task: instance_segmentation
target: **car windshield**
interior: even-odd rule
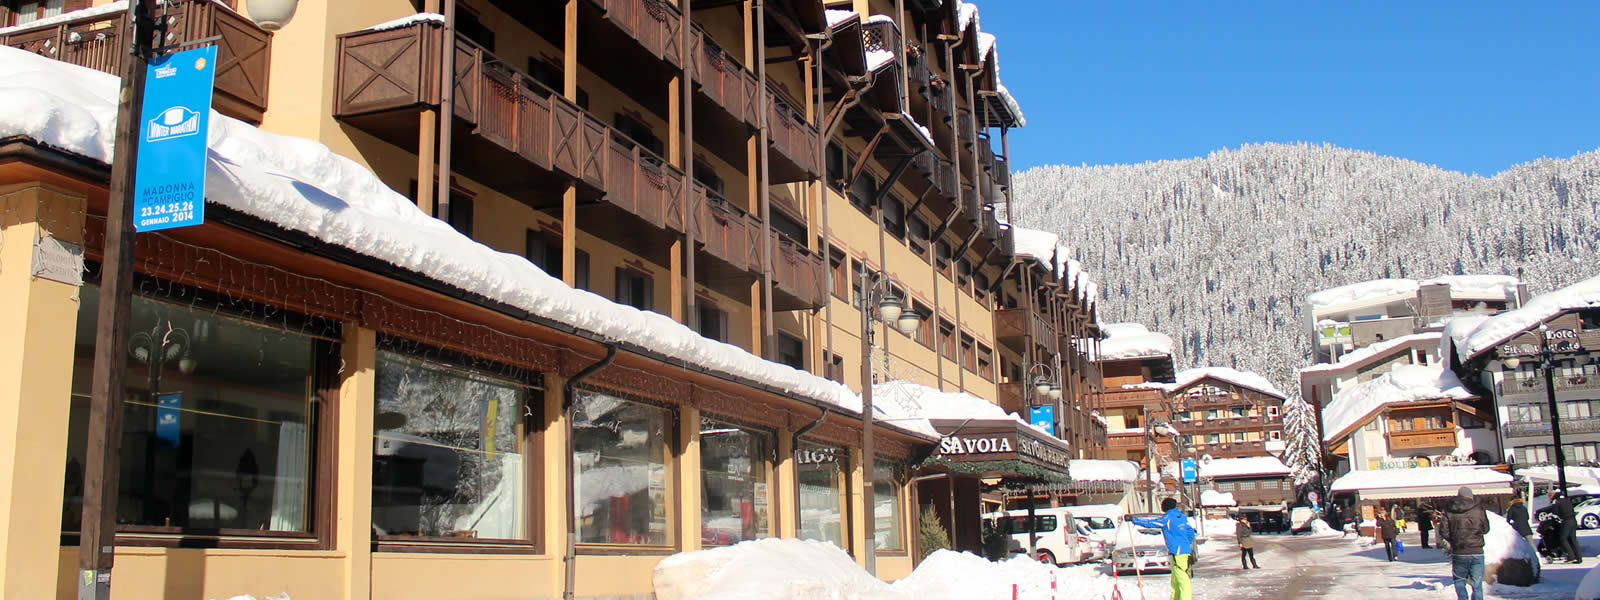
[[[1090,528],[1102,530],[1111,529],[1115,529],[1116,525],[1110,518],[1102,517],[1088,517],[1079,519]]]

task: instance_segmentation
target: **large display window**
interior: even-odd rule
[[[847,525],[845,521],[847,492],[848,454],[844,448],[816,445],[802,445],[796,449],[795,455],[798,473],[799,512],[798,533],[800,538],[829,542],[843,549],[848,549],[846,542]]]
[[[572,423],[574,498],[579,543],[668,546],[675,542],[669,526],[670,445],[673,414],[669,408],[599,392],[579,390],[574,401]]]
[[[744,428],[712,418],[702,418],[699,435],[700,443],[702,498],[701,504],[702,542],[706,546],[731,544],[772,535],[769,500],[771,434]]]

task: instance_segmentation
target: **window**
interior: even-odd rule
[[[700,432],[702,496],[702,543],[708,546],[733,544],[742,541],[772,536],[768,478],[770,465],[768,459],[772,442],[770,434],[757,432],[702,417]]]
[[[805,357],[804,344],[801,339],[780,332],[777,336],[777,352],[778,362],[800,370],[805,370]]]
[[[935,243],[935,255],[937,267],[940,272],[948,276],[952,259],[953,249],[945,240],[940,240]]]
[[[1592,309],[1579,311],[1580,325],[1582,330],[1591,330],[1600,329],[1600,310]]]
[[[964,369],[971,371],[976,369],[976,361],[975,342],[974,338],[970,335],[964,333],[958,338],[960,339],[961,363]]]
[[[799,513],[798,518],[798,538],[811,539],[832,543],[841,548],[845,548],[845,526],[842,518],[845,513],[845,474],[846,450],[839,448],[806,444],[796,448],[796,458],[798,469]]]
[[[773,229],[779,234],[786,236],[797,246],[804,251],[806,247],[804,242],[807,238],[807,229],[804,223],[790,216],[774,204],[770,212]]]
[[[616,268],[616,301],[643,310],[653,310],[653,280],[651,276],[629,268]]]
[[[832,272],[833,295],[839,299],[853,302],[852,297],[848,295],[851,282],[851,273],[844,268],[847,263],[842,250],[829,246],[829,259]]]
[[[1485,424],[1481,421],[1471,416],[1464,414],[1460,414],[1458,418],[1459,424],[1463,429],[1477,429],[1484,428]]]
[[[973,295],[980,305],[987,307],[989,306],[990,290],[991,281],[987,275],[979,270],[973,272],[972,276],[973,290]]]
[[[934,323],[932,310],[924,304],[919,301],[912,301],[912,309],[920,318],[914,339],[926,347],[932,349],[934,336],[933,333]]]
[[[720,197],[725,195],[724,181],[711,166],[697,159],[694,162],[694,180],[713,192]]]
[[[863,267],[861,261],[851,260],[851,304],[853,308],[861,309],[864,301],[863,276]]]
[[[1391,431],[1400,431],[1405,432],[1414,430],[1414,419],[1408,418],[1400,418],[1398,419],[1392,419],[1390,427]]]
[[[869,171],[863,171],[851,187],[849,193],[849,199],[852,205],[866,215],[873,216],[873,201],[878,191],[876,177]]]
[[[1217,409],[1207,409],[1206,412],[1206,418],[1211,419],[1216,419],[1220,417],[1220,411]]]
[[[1523,465],[1535,465],[1546,464],[1551,461],[1549,453],[1549,446],[1540,445],[1538,446],[1523,446],[1514,448],[1514,453],[1518,462]]]
[[[1248,416],[1249,411],[1247,407],[1235,407],[1231,409],[1232,417],[1244,417]]]
[[[650,127],[632,116],[619,112],[614,114],[613,120],[615,129],[620,133],[650,152],[659,155],[663,154],[664,146],[660,139],[655,136]]]
[[[1369,431],[1379,431],[1379,423],[1377,419],[1372,420],[1367,422],[1363,429]]]
[[[668,409],[597,392],[584,390],[577,393],[573,409],[572,431],[573,441],[572,470],[574,481],[578,542],[586,544],[623,544],[665,546],[674,542],[668,524],[669,507],[667,489],[669,480],[668,447],[673,417]]]
[[[1526,405],[1517,405],[1508,407],[1509,419],[1514,422],[1531,423],[1540,423],[1545,421],[1543,412],[1544,406],[1533,404]]]
[[[873,478],[873,504],[875,548],[880,551],[893,552],[903,552],[906,548],[903,527],[903,508],[900,495],[901,487],[896,481],[894,464],[880,460],[874,463]]]
[[[987,380],[993,381],[993,353],[992,349],[985,345],[980,343],[977,347],[977,361],[978,373]]]
[[[1279,489],[1280,485],[1279,481],[1272,480],[1260,481],[1260,488],[1264,490],[1274,490]]]
[[[849,175],[849,163],[848,156],[840,146],[830,143],[827,148],[826,155],[826,166],[828,185],[837,191],[843,192],[841,185],[843,181]]]
[[[1586,401],[1569,402],[1562,402],[1561,406],[1565,409],[1562,418],[1579,419],[1585,419],[1591,416],[1590,403]]]
[[[1251,491],[1255,490],[1257,486],[1257,482],[1253,481],[1241,481],[1237,483],[1237,489],[1240,491]]]
[[[940,355],[952,361],[957,360],[956,337],[954,326],[948,320],[940,319]]]
[[[728,313],[717,308],[714,304],[701,300],[697,305],[699,332],[706,338],[728,343]]]
[[[527,64],[527,73],[542,85],[532,87],[533,91],[542,98],[547,98],[552,91],[559,96],[564,89],[564,70],[562,66],[553,63],[536,57],[529,57]]]
[[[907,244],[911,250],[925,261],[928,260],[928,241],[932,231],[927,221],[920,217],[914,215],[907,218],[908,239]]]
[[[890,193],[884,197],[881,205],[885,231],[897,239],[902,240],[906,239],[905,207],[902,201]]]
[[[826,365],[825,366],[825,378],[839,383],[843,383],[843,366],[842,357],[838,355],[825,352]]]
[[[1207,443],[1214,444],[1221,443],[1220,434],[1212,433],[1207,435]]]
[[[1600,459],[1600,448],[1597,448],[1597,443],[1577,443],[1564,445],[1565,457],[1568,462],[1585,463],[1593,463]]]
[[[15,7],[12,11],[14,18],[12,23],[0,22],[0,26],[11,25],[22,25],[31,23],[39,19],[57,16],[63,12],[65,0],[22,0],[14,3],[8,2],[0,4],[0,8]]]
[[[589,254],[583,250],[575,250],[574,255],[575,271],[574,284],[577,289],[582,289],[592,291],[590,276],[590,263]]]
[[[548,274],[558,279],[562,277],[562,246],[560,238],[532,229],[527,229],[525,233],[525,257]]]
[[[458,33],[481,46],[490,52],[495,51],[495,33],[480,21],[478,13],[470,8],[463,5],[457,12],[455,28]]]
[[[1272,430],[1268,432],[1268,439],[1273,441],[1277,441],[1282,439],[1282,432],[1278,430]]]
[[[1233,432],[1233,442],[1242,442],[1246,441],[1244,432]]]
[[[375,419],[372,488],[372,528],[379,540],[398,536],[463,540],[531,540],[527,477],[529,461],[527,442],[535,403],[529,401],[529,385],[495,378],[461,365],[426,361],[385,349],[378,354],[375,375]],[[386,338],[380,345],[391,349],[398,343]]]
[[[1267,416],[1270,418],[1275,418],[1279,416],[1279,412],[1280,408],[1278,406],[1270,405],[1267,408]]]
[[[1230,492],[1235,490],[1235,484],[1231,482],[1216,482],[1216,487],[1219,492]]]
[[[972,268],[971,262],[965,258],[956,261],[956,283],[957,287],[965,290],[970,293],[970,288]]]
[[[1424,423],[1427,429],[1443,429],[1447,427],[1443,416],[1434,415],[1436,416],[1428,416],[1424,418]]]
[[[337,344],[285,330],[322,331],[336,338],[337,326],[283,314],[282,310],[253,306],[241,311],[242,301],[224,301],[207,292],[165,283],[135,289],[161,289],[163,299],[134,295],[131,306],[129,351],[123,353],[128,375],[124,382],[119,493],[115,509],[119,525],[152,528],[175,535],[189,529],[207,529],[206,535],[252,535],[274,532],[312,536],[316,515],[313,491],[329,481],[317,468],[324,407],[332,408],[333,396],[318,397],[339,367]],[[71,393],[69,402],[62,530],[80,531],[94,352],[100,288],[88,282],[80,289]]]

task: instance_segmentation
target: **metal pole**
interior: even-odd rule
[[[862,469],[863,477],[862,492],[864,519],[863,534],[857,537],[863,540],[861,554],[865,571],[875,576],[875,513],[873,487],[874,466],[873,407],[873,374],[871,352],[873,331],[869,310],[874,289],[873,282],[868,279],[868,274],[864,260],[861,269],[862,296],[860,309],[861,319],[861,335],[862,439]],[[952,512],[952,529],[956,523]]]
[[[453,226],[451,217],[452,203],[450,184],[451,177],[454,89],[456,78],[455,59],[455,24],[456,0],[443,0],[443,18],[441,51],[441,99],[439,117],[438,181],[435,197],[435,217]],[[429,182],[418,182],[419,189]]]
[[[687,294],[685,301],[684,323],[691,329],[699,331],[700,326],[697,305],[696,241],[700,207],[694,201],[695,172],[693,91],[695,79],[695,67],[700,48],[691,45],[692,17],[692,0],[680,0],[681,17],[680,28],[680,46],[682,55],[683,73],[680,87],[683,116],[683,130],[681,166],[683,173],[681,192],[681,202],[685,221],[684,226],[685,231],[684,260]]]
[[[124,380],[131,311],[134,243],[132,193],[135,187],[139,119],[137,114],[144,95],[147,63],[153,53],[152,36],[154,0],[136,0],[129,3],[126,19],[131,29],[129,52],[122,75],[108,202],[106,229],[94,350],[91,399],[86,445],[84,504],[80,528],[78,594],[79,600],[103,600],[110,597],[119,489]]]
[[[1553,368],[1554,356],[1549,346],[1548,337],[1541,326],[1541,348],[1540,367],[1542,371],[1549,406],[1553,441],[1555,448],[1555,458],[1560,494],[1558,498],[1557,514],[1564,519],[1571,519],[1571,511],[1567,493],[1567,480],[1565,472],[1566,462],[1563,449],[1558,403],[1553,380]]]

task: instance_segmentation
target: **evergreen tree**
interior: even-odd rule
[[[919,561],[926,558],[934,552],[941,549],[948,549],[950,544],[948,533],[940,522],[933,506],[929,504],[923,511],[919,520],[918,541],[918,546],[920,553]]]
[[[1311,405],[1298,398],[1291,398],[1284,406],[1284,428],[1286,440],[1284,455],[1285,461],[1292,470],[1295,486],[1302,485],[1315,479],[1322,469],[1322,447],[1317,431],[1315,414]]]

